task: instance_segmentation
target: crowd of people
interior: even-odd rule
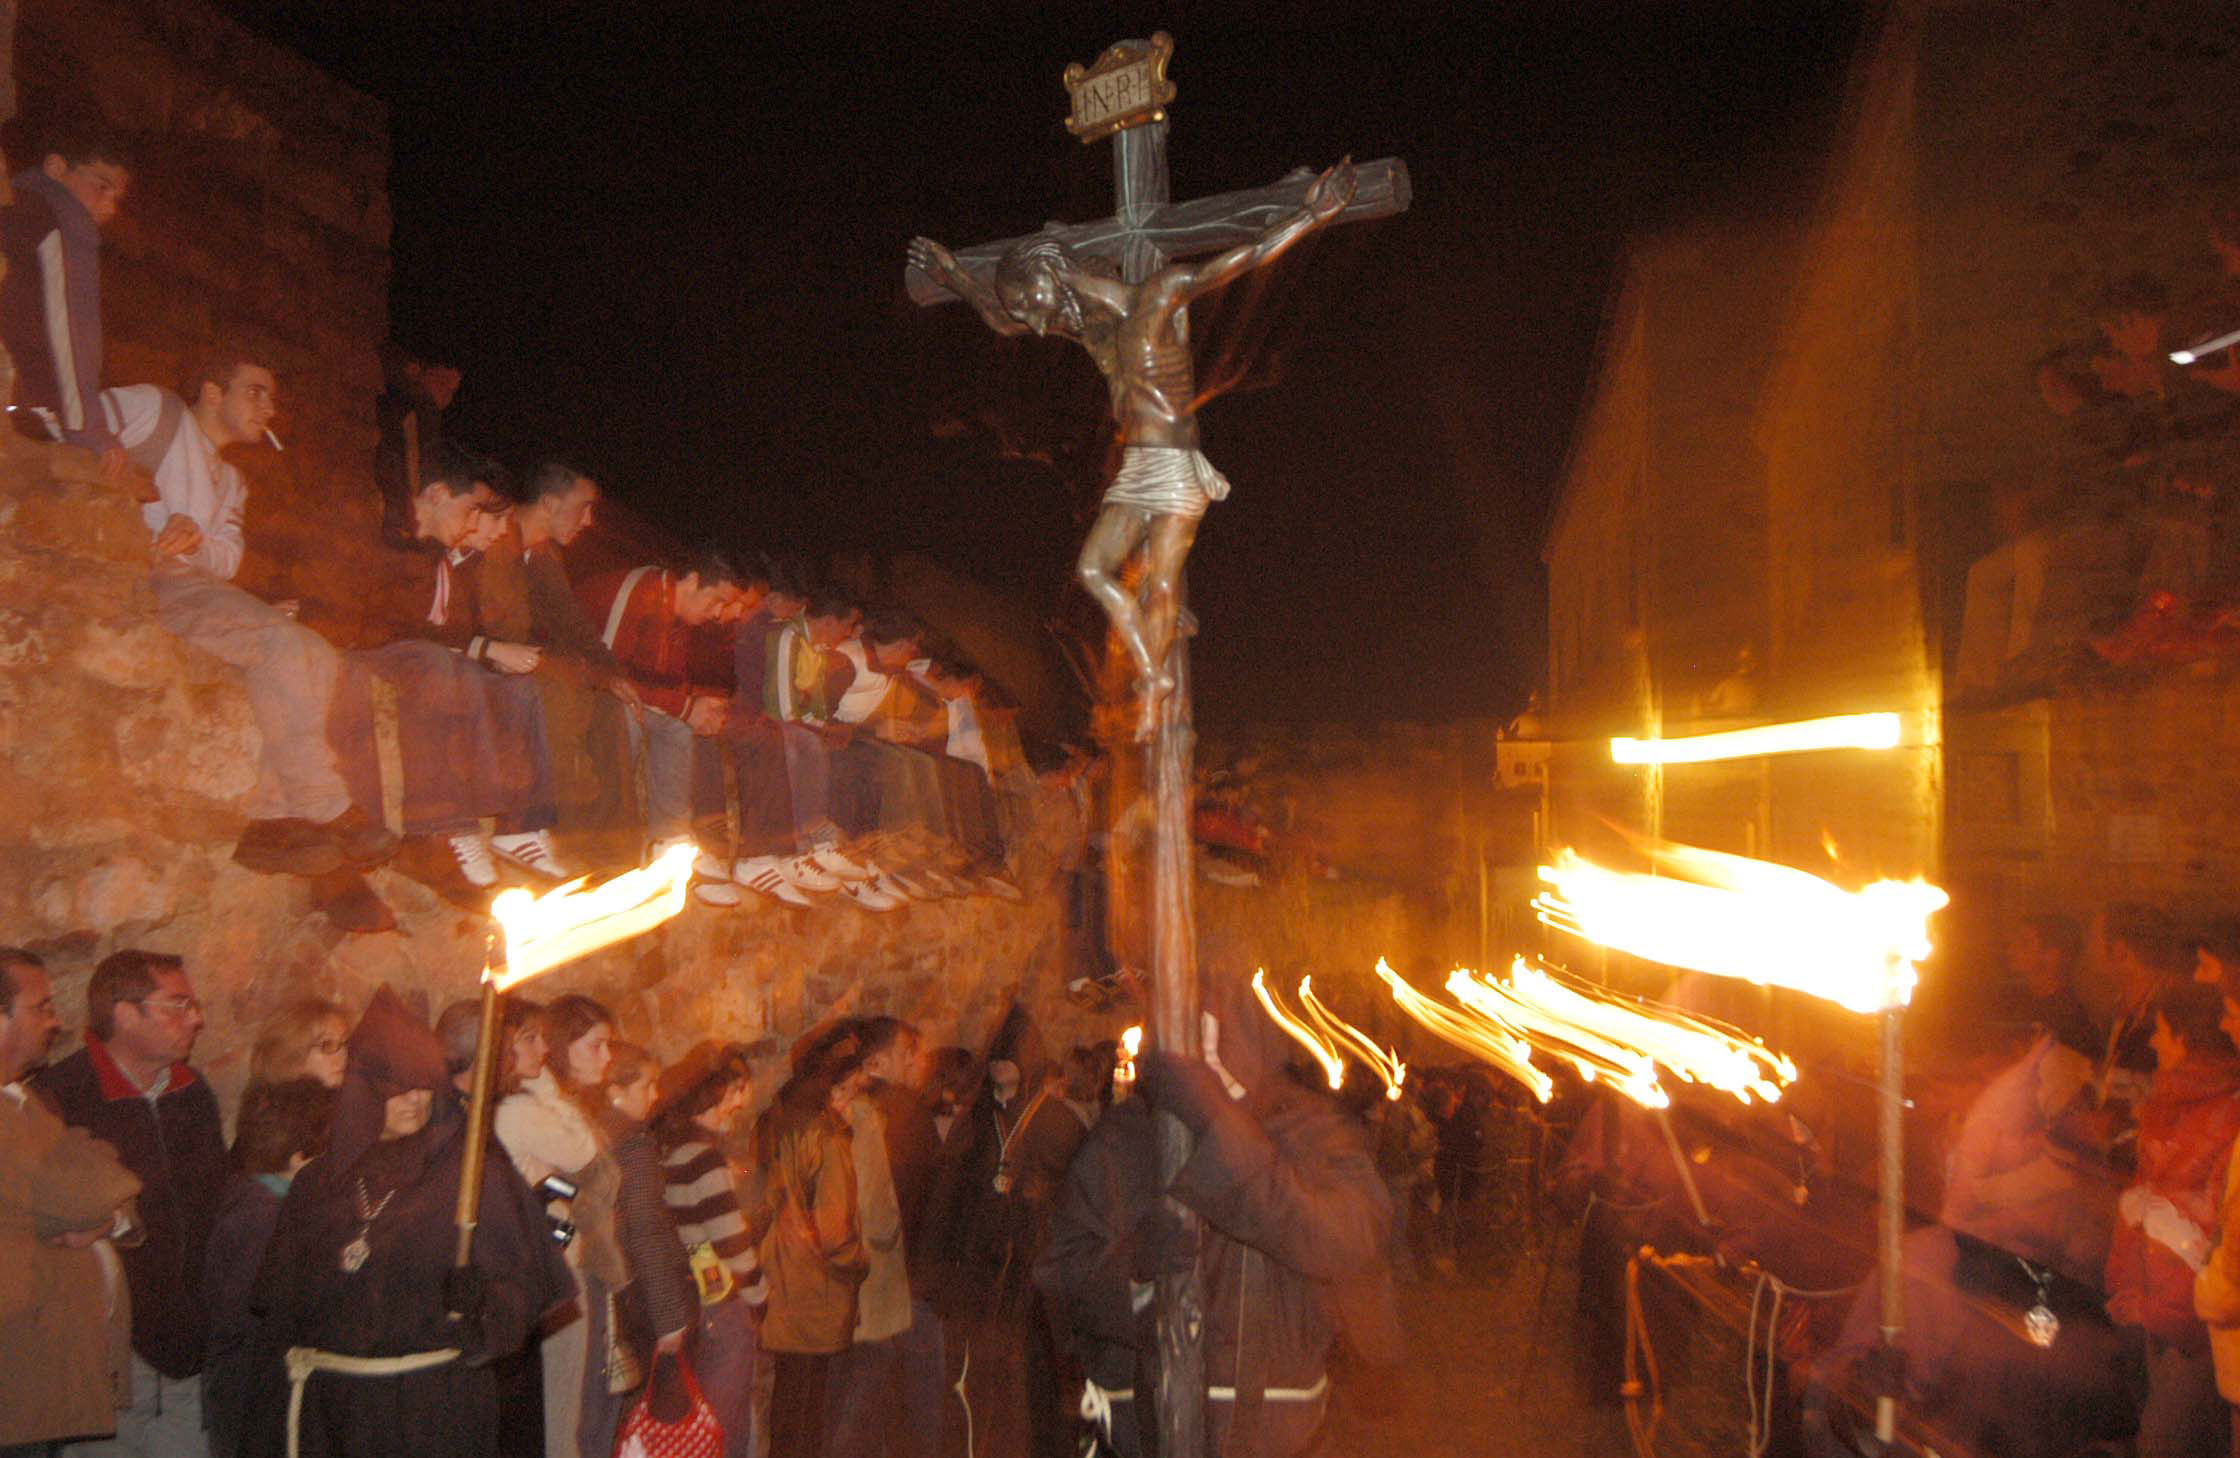
[[[268,450],[284,384],[256,344],[216,341],[189,363],[177,391],[153,383],[104,387],[98,239],[130,190],[130,161],[111,136],[87,129],[55,134],[0,214],[0,336],[18,370],[11,417],[22,431],[98,451],[106,478],[142,498],[158,618],[174,635],[240,670],[261,738],[261,762],[234,859],[254,871],[313,878],[317,905],[349,931],[386,930],[394,918],[362,873],[389,860],[467,905],[482,906],[506,874],[540,885],[692,840],[698,900],[724,908],[754,897],[800,909],[843,902],[880,913],[923,899],[1019,895],[1007,869],[1008,833],[1033,783],[1010,716],[972,665],[908,614],[818,584],[802,566],[710,547],[572,582],[562,552],[593,524],[602,489],[589,473],[557,455],[520,474],[443,436],[442,419],[460,374],[394,351],[373,472],[383,498],[382,548],[372,580],[330,584],[332,600],[259,596],[244,477],[227,452]],[[385,770],[383,704],[395,704],[395,761]]]
[[[1329,1402],[1325,1363],[1339,1334],[1367,1361],[1398,1358],[1389,1201],[1361,1114],[1289,1071],[1282,1036],[1217,977],[1205,1059],[1144,1055],[1120,1078],[1117,1045],[1077,1047],[1045,1067],[1030,1024],[1015,1012],[984,1052],[927,1045],[913,1025],[889,1016],[835,1017],[801,1037],[760,1112],[746,1049],[701,1042],[667,1062],[616,1037],[612,1013],[588,996],[505,1000],[491,1039],[490,1149],[463,1263],[456,1240],[482,1004],[461,1001],[427,1022],[384,986],[360,1013],[317,999],[286,1006],[260,1031],[229,1136],[211,1085],[189,1060],[204,1020],[186,965],[154,951],[113,952],[90,977],[83,1047],[49,1062],[60,1032],[47,968],[27,950],[0,947],[0,1402],[0,1455],[507,1454],[607,1458],[654,1405],[690,1385],[732,1456],[1013,1454],[1076,1458],[1090,1437],[1108,1454],[1140,1454],[1157,1364],[1149,1292],[1159,1273],[1194,1264],[1207,1283],[1209,1418],[1217,1433],[1250,1422],[1235,1450],[1279,1457],[1307,1451]],[[1195,1244],[1179,1239],[1151,1163],[1151,1111],[1171,1111],[1194,1133],[1195,1153],[1165,1189],[1205,1221]]]

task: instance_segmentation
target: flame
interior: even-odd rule
[[[1298,990],[1299,1000],[1308,1018],[1324,1036],[1335,1044],[1351,1051],[1385,1082],[1387,1100],[1398,1100],[1401,1096],[1407,1068],[1394,1048],[1381,1048],[1362,1031],[1338,1016],[1316,997],[1311,987],[1311,976],[1302,977]]]
[[[1619,872],[1597,866],[1565,848],[1539,874],[1551,886],[1533,902],[1543,924],[1648,960],[1810,993],[1863,1013],[1905,1005],[1918,979],[1917,964],[1931,952],[1927,919],[1950,902],[1944,890],[1923,881],[1878,881],[1854,893],[1787,866],[1675,844],[1653,847],[1651,858],[1672,875]]]
[[[1454,1009],[1433,1001],[1402,979],[1382,957],[1374,969],[1402,1010],[1431,1034],[1487,1062],[1518,1081],[1542,1103],[1552,1100],[1554,1085],[1548,1074],[1531,1062],[1532,1047],[1508,1025],[1471,1009]]]
[[[499,922],[506,939],[505,963],[486,972],[501,992],[553,968],[647,931],[677,915],[684,907],[697,848],[686,841],[668,850],[649,865],[626,872],[593,887],[583,877],[536,896],[519,887],[503,891],[492,901],[491,914]]]
[[[1745,757],[1844,748],[1883,750],[1898,747],[1902,733],[1901,717],[1895,711],[1837,716],[1671,739],[1643,740],[1618,736],[1609,742],[1614,763],[1635,765],[1705,763]]]
[[[1140,1054],[1144,1035],[1144,1028],[1139,1024],[1124,1029],[1119,1038],[1121,1055],[1114,1072],[1115,1085],[1122,1089],[1132,1089],[1138,1078],[1137,1059]]]
[[[1265,969],[1257,969],[1251,981],[1252,989],[1266,1012],[1281,1029],[1308,1051],[1322,1067],[1330,1088],[1334,1091],[1342,1089],[1346,1064],[1337,1049],[1314,1029],[1289,1013],[1267,986]]]
[[[1659,1073],[1724,1091],[1746,1104],[1756,1099],[1774,1103],[1798,1075],[1794,1063],[1738,1030],[1667,1005],[1624,997],[1561,975],[1535,960],[1518,956],[1505,982],[1461,969],[1451,974],[1446,987],[1460,1002],[1512,1026],[1538,1050],[1568,1062],[1588,1081],[1602,1081],[1651,1109],[1670,1105]]]

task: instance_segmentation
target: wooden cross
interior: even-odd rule
[[[1210,253],[1259,240],[1275,223],[1302,210],[1315,173],[1304,167],[1265,187],[1176,204],[1170,198],[1165,107],[1175,94],[1164,73],[1173,42],[1162,32],[1148,42],[1126,41],[1110,47],[1092,67],[1069,66],[1065,78],[1074,103],[1068,126],[1087,144],[1109,135],[1113,143],[1115,206],[1112,217],[1077,225],[1048,224],[1036,238],[1055,238],[1073,255],[1112,258],[1128,284],[1140,283],[1175,258]],[[1194,745],[1185,632],[1175,632],[1164,669],[1175,687],[1165,699],[1146,751],[1154,824],[1152,861],[1150,1031],[1156,1049],[1183,1057],[1200,1056],[1200,1005],[1193,906],[1192,763]],[[1202,1458],[1206,1454],[1203,1284],[1192,1266],[1157,1279],[1158,1449],[1172,1458]],[[1410,201],[1409,174],[1398,158],[1357,164],[1355,196],[1333,222],[1375,219],[1405,211]],[[1192,1138],[1178,1120],[1162,1112],[1156,1124],[1161,1185],[1171,1181],[1190,1156]],[[1014,238],[958,250],[956,261],[986,283],[1007,251],[1029,239]],[[949,302],[959,296],[913,265],[905,270],[909,296],[921,306]],[[1177,1203],[1171,1210],[1184,1249],[1197,1250],[1197,1218]]]

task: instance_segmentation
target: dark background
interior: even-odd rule
[[[548,445],[577,453],[634,512],[683,537],[727,536],[774,553],[921,552],[1074,623],[1090,621],[1068,569],[1096,501],[1107,430],[1103,390],[1085,356],[1060,342],[997,340],[963,307],[919,311],[901,293],[904,243],[920,231],[958,247],[1111,211],[1109,143],[1085,148],[1064,131],[1063,65],[1160,28],[1176,37],[1170,164],[1177,199],[1266,184],[1297,165],[1398,155],[1414,175],[1412,212],[1331,231],[1194,314],[1208,453],[1236,488],[1210,515],[1192,559],[1199,701],[1206,720],[1435,720],[1513,712],[1543,672],[1540,536],[1625,240],[1688,214],[1805,190],[1812,151],[1836,116],[1861,17],[1855,4],[1482,3],[1464,7],[1262,4],[785,6],[229,0],[237,17],[389,103],[394,140],[392,317],[399,340],[465,370],[451,422],[461,436],[525,465]]]

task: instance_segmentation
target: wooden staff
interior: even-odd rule
[[[482,980],[480,1018],[472,1074],[471,1091],[455,1218],[457,1229],[454,1266],[462,1269],[469,1265],[473,1236],[478,1220],[489,1125],[489,1105],[493,1082],[501,998],[495,968],[486,965]]]

